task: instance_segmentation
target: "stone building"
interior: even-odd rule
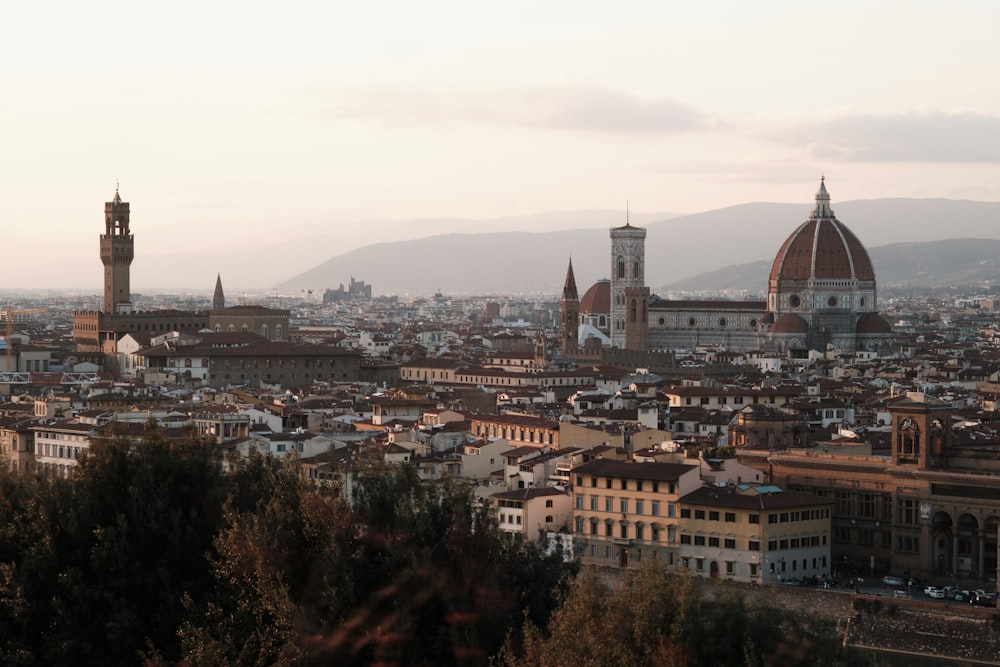
[[[834,566],[851,573],[886,573],[924,577],[935,575],[995,580],[998,573],[998,528],[1000,524],[1000,446],[995,442],[956,443],[951,427],[952,407],[916,393],[891,405],[891,456],[882,456],[824,453],[811,450],[764,451],[737,450],[740,461],[768,473],[772,484],[824,497],[832,503],[832,546]]]

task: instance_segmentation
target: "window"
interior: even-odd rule
[[[639,491],[643,491],[643,480],[637,480],[636,483],[636,490]]]
[[[683,519],[687,518],[688,519],[692,518],[691,517],[691,510],[688,508],[681,508],[680,513],[680,517]]]
[[[760,549],[760,545],[759,541],[755,540],[750,540],[749,542],[748,549],[751,551],[759,551]]]
[[[760,515],[758,514],[750,514],[748,517],[748,522],[751,524],[759,524],[760,522]]]
[[[713,547],[719,547],[720,542],[718,537],[709,537],[708,540],[708,546]]]
[[[592,495],[591,497],[590,495],[590,507],[591,511],[597,511],[598,507],[598,499],[596,495]]]
[[[546,500],[546,508],[552,508],[553,506],[553,501],[551,500]]]
[[[590,486],[593,487],[597,487],[597,477],[593,475],[590,479],[591,483]]]
[[[627,524],[623,523],[620,526],[620,535],[621,539],[627,539],[628,535],[628,528]]]
[[[611,523],[606,523],[605,526],[605,536],[608,537],[613,537],[613,524]]]
[[[576,478],[576,486],[583,486],[583,480],[582,476],[577,475]]]
[[[736,514],[733,512],[726,512],[725,515],[725,522],[729,522],[732,523],[736,522]]]
[[[717,511],[709,511],[708,515],[710,521],[719,521],[720,517],[720,513]]]
[[[695,537],[694,535],[694,544],[697,546],[705,546],[705,536],[700,535],[696,535]]]
[[[660,516],[660,501],[651,501],[651,516]]]
[[[583,509],[583,496],[579,494],[577,495],[576,496],[576,509],[581,510]]]
[[[734,562],[732,561],[726,561],[726,574],[729,575],[733,575],[734,573]]]
[[[680,544],[685,545],[689,545],[692,543],[691,538],[691,536],[687,534],[681,534],[680,537]]]
[[[635,539],[640,541],[644,539],[644,526],[637,524],[635,528]]]
[[[623,490],[627,490],[627,480],[625,479],[621,479],[620,482],[620,488]]]
[[[609,496],[605,498],[605,511],[609,513],[613,512],[613,498]]]
[[[725,538],[724,543],[724,547],[728,549],[736,549],[736,540],[733,538]]]
[[[643,515],[644,505],[644,501],[640,499],[635,499],[635,514],[639,515]]]
[[[576,534],[584,534],[584,517],[578,516],[575,520],[575,530]]]
[[[620,498],[620,511],[623,515],[628,513],[628,498]]]
[[[605,488],[609,489],[612,488],[612,479],[610,478],[606,478],[605,481]]]
[[[694,513],[694,517],[696,520],[699,519],[704,520],[705,518],[705,511],[700,509],[696,509]]]
[[[768,515],[768,524],[777,524],[778,522],[778,515],[774,513],[772,513]]]

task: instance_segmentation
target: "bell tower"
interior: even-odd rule
[[[130,292],[130,266],[134,258],[134,239],[129,227],[129,203],[123,202],[116,187],[114,200],[105,204],[105,233],[100,236],[100,255],[104,268],[104,313],[125,313],[133,311]]]
[[[571,259],[570,259],[563,290],[561,303],[562,321],[562,340],[561,351],[564,356],[570,356],[577,353],[578,349],[579,311],[580,307],[576,283]]]
[[[949,450],[951,445],[951,408],[948,404],[920,393],[911,392],[906,399],[898,402],[889,408],[892,419],[892,452],[895,465],[912,466],[922,469],[947,467]]]
[[[612,248],[611,287],[611,339],[613,346],[631,350],[645,351],[648,336],[647,311],[649,288],[645,286],[644,271],[644,250],[646,229],[632,226],[627,222],[625,226],[610,229]]]

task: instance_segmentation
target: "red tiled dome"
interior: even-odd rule
[[[793,313],[787,313],[777,318],[770,330],[771,334],[804,334],[808,333],[808,324],[803,318]]]
[[[820,189],[816,196],[816,206],[808,220],[797,228],[782,245],[774,261],[770,274],[770,281],[821,279],[852,279],[864,281],[875,281],[873,266],[867,252],[860,241],[845,225],[835,218],[830,206],[825,184],[821,182]]]
[[[600,280],[589,288],[580,301],[580,314],[610,314],[611,310],[611,296],[610,281],[606,280]]]
[[[877,313],[868,313],[859,320],[856,330],[858,334],[891,334],[892,330],[891,325]]]

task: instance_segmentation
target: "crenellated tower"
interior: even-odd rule
[[[134,258],[134,238],[130,231],[129,224],[130,212],[129,203],[123,202],[117,188],[113,201],[105,203],[105,233],[100,236],[100,255],[104,268],[104,313],[127,313],[132,311],[132,304],[130,292],[130,266]]]

